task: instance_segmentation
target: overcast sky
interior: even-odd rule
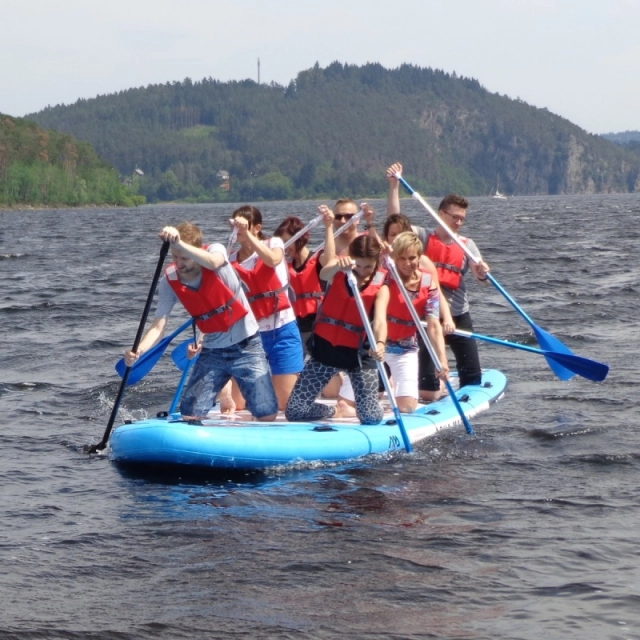
[[[130,88],[177,80],[211,78],[222,80],[257,79],[257,58],[261,61],[261,82],[286,84],[300,72],[318,62],[323,67],[336,60],[352,64],[378,62],[390,69],[407,62],[475,78],[488,90],[520,99],[564,117],[593,134],[640,129],[640,0],[291,0],[21,0],[0,0],[0,112],[19,117],[46,107]]]

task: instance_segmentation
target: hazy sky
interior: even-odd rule
[[[257,79],[257,58],[261,61],[261,82],[287,84],[298,72],[316,64],[378,62],[391,69],[405,62],[476,78],[486,89],[545,108],[594,133],[640,130],[640,0],[281,0],[8,0],[0,0],[0,112],[19,117],[46,107],[134,87],[177,80],[211,78],[222,80]]]

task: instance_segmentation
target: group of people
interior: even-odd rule
[[[199,354],[182,397],[180,410],[184,420],[204,418],[219,400],[223,413],[246,408],[259,421],[273,421],[281,410],[289,421],[308,421],[356,415],[362,424],[376,424],[382,420],[378,362],[383,362],[392,379],[398,409],[411,414],[419,403],[439,399],[449,372],[444,344],[449,344],[455,357],[461,385],[481,384],[481,369],[475,341],[453,335],[455,328],[472,330],[464,276],[470,269],[477,280],[485,283],[489,269],[472,241],[457,234],[467,214],[468,200],[456,195],[445,196],[438,209],[441,224],[431,228],[416,227],[400,211],[399,182],[402,166],[394,163],[387,171],[389,186],[386,220],[379,232],[372,207],[347,199],[338,200],[332,210],[323,204],[318,210],[325,230],[322,250],[311,251],[304,221],[293,215],[280,222],[272,238],[265,238],[261,212],[254,206],[244,205],[233,212],[231,222],[238,249],[230,253],[221,243],[204,244],[201,229],[189,222],[163,228],[158,237],[170,243],[172,260],[158,286],[158,301],[153,322],[136,349],[124,352],[128,367],[162,339],[173,307],[178,300],[192,317],[200,332],[200,340],[189,349],[189,357]],[[405,300],[409,300],[424,323],[435,360],[418,337],[418,330]],[[471,261],[450,235],[455,234],[476,259]],[[335,404],[318,401],[321,395],[338,399]],[[366,327],[376,342],[369,344]],[[355,280],[359,297],[351,288]]]

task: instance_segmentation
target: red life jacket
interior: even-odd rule
[[[239,276],[248,287],[247,298],[257,320],[266,318],[278,312],[291,307],[287,291],[289,287],[288,283],[283,285],[280,280],[275,267],[269,267],[259,257],[253,269],[247,269],[239,264],[236,252],[235,259],[231,262]]]
[[[307,260],[300,271],[296,271],[292,263],[288,264],[290,285],[295,294],[295,300],[293,303],[293,308],[297,317],[303,318],[317,313],[319,305],[324,296],[324,288],[318,274],[317,266],[318,262],[318,255],[311,255]]]
[[[426,244],[425,253],[436,266],[440,285],[450,289],[454,290],[459,288],[465,263],[466,256],[463,250],[457,243],[452,241],[450,244],[445,244],[434,231],[428,236]],[[459,237],[462,242],[466,244],[467,238]]]
[[[325,339],[335,346],[343,346],[353,348],[359,348],[364,341],[365,331],[355,298],[349,294],[350,290],[346,275],[343,271],[338,271],[335,275],[331,284],[320,307],[313,330],[315,334]],[[379,269],[361,293],[362,299],[368,316],[373,306],[376,295],[385,281],[386,271]]]
[[[193,318],[199,329],[204,333],[224,332],[246,315],[248,311],[239,299],[240,289],[240,284],[234,293],[218,275],[215,271],[202,267],[202,278],[200,287],[197,291],[184,284],[179,278],[175,264],[171,263],[166,269],[165,274],[167,281],[184,307]]]
[[[388,339],[395,341],[409,338],[416,334],[417,329],[410,311],[405,302],[403,295],[394,279],[390,278],[388,284],[390,291],[390,297],[387,314],[387,321]],[[427,272],[420,270],[422,277],[419,290],[412,302],[420,318],[424,315],[425,306],[428,300],[430,291],[433,287],[431,275]]]

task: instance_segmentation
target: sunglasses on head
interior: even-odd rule
[[[345,220],[347,221],[352,219],[356,214],[351,213],[347,213],[345,214],[335,214],[334,217],[337,221]]]

